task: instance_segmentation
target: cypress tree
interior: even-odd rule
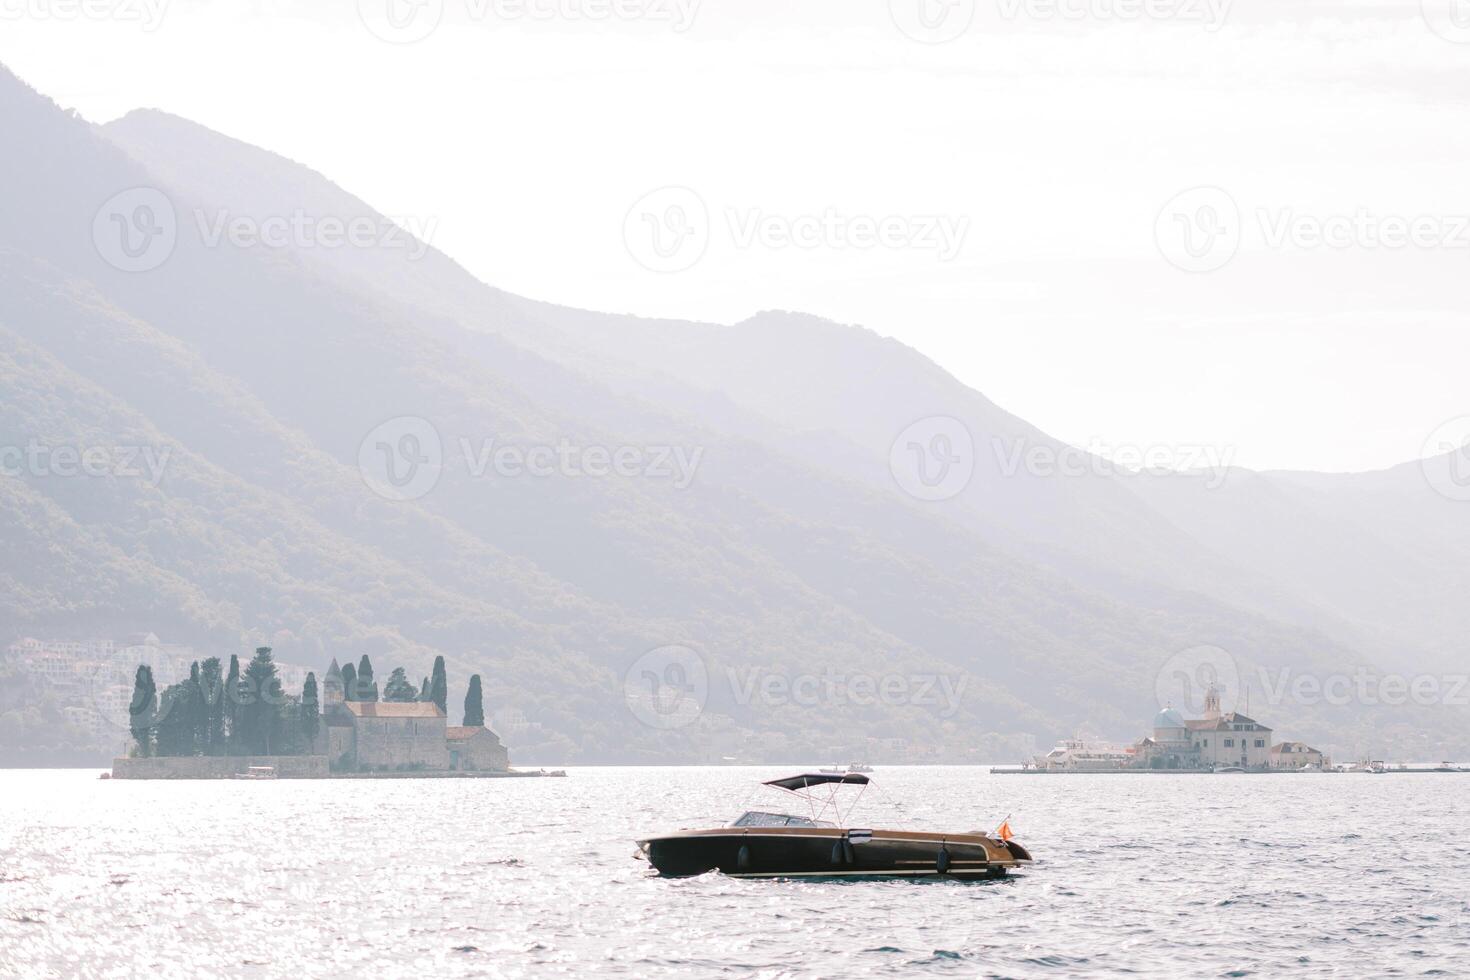
[[[242,705],[240,670],[238,656],[231,654],[228,672],[223,689],[222,715],[226,730],[224,742],[226,755],[241,755],[242,735],[241,731]]]
[[[320,725],[320,711],[318,687],[314,672],[309,672],[303,685],[300,709],[300,730],[306,746],[305,751],[309,753],[318,733]]]
[[[242,708],[245,721],[247,751],[257,751],[269,756],[279,722],[279,707],[284,700],[277,669],[274,665],[271,648],[260,647],[245,670],[245,680],[254,699]]]
[[[357,683],[356,670],[352,664],[348,663],[341,671],[343,682],[343,697],[344,701],[357,701],[356,690]]]
[[[464,704],[464,710],[463,725],[467,727],[484,727],[484,721],[481,678],[479,674],[473,674],[470,680]]]
[[[135,674],[135,685],[129,708],[130,724],[130,731],[136,743],[139,755],[146,758],[152,754],[153,727],[157,713],[156,687],[150,667],[140,663]]]
[[[385,685],[383,693],[383,700],[387,702],[402,703],[415,701],[418,696],[418,692],[410,682],[408,682],[404,668],[400,667],[394,669]]]
[[[431,699],[447,716],[447,675],[443,655],[436,656],[433,666],[432,678]]]
[[[204,730],[203,749],[206,754],[213,755],[223,754],[225,750],[225,700],[220,659],[212,656],[203,662],[200,674],[200,684],[203,697]]]
[[[424,676],[419,691],[419,696],[418,701],[427,702],[432,699],[432,692],[429,678]]]
[[[205,749],[207,723],[200,662],[194,661],[191,666],[190,675],[187,687],[188,750],[187,755],[201,755]]]
[[[173,757],[192,755],[192,734],[193,724],[190,714],[190,697],[188,681],[184,681],[167,687],[159,700],[158,714],[155,727],[158,755]]]
[[[379,698],[378,687],[374,679],[372,665],[368,656],[364,654],[360,659],[357,669],[357,681],[359,692],[358,700],[369,702],[377,702]]]

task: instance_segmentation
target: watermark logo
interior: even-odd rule
[[[1395,251],[1406,249],[1470,251],[1470,214],[1394,214],[1363,207],[1336,213],[1310,213],[1288,206],[1254,208],[1248,221],[1229,192],[1210,186],[1184,192],[1167,203],[1156,218],[1155,239],[1162,254],[1173,266],[1189,272],[1214,272],[1231,261],[1247,237],[1253,246],[1276,251],[1291,249],[1302,251],[1336,250]]]
[[[426,39],[437,29],[444,17],[445,0],[357,0],[359,18],[367,29],[379,39],[392,44],[412,44]]]
[[[1227,707],[1241,703],[1242,681],[1238,663],[1229,652],[1218,646],[1200,645],[1176,653],[1163,664],[1156,677],[1156,696],[1160,708],[1173,707],[1188,717],[1203,718],[1212,698],[1219,698],[1217,704]]]
[[[1329,706],[1414,707],[1470,707],[1470,674],[1425,674],[1409,675],[1379,672],[1365,667],[1325,674],[1300,673],[1286,667],[1272,672],[1262,667],[1258,673],[1258,688],[1270,705]]]
[[[908,38],[924,44],[940,44],[955,40],[968,31],[975,18],[978,0],[888,0],[889,12],[894,25]]]
[[[1446,422],[1433,432],[1424,445],[1421,464],[1422,471],[1429,485],[1439,494],[1453,501],[1470,501],[1470,416],[1462,416]]]
[[[970,218],[963,215],[888,215],[881,217],[847,214],[830,207],[819,214],[787,215],[769,213],[757,208],[727,210],[727,221],[735,246],[743,250],[758,246],[774,251],[793,247],[808,250],[869,250],[873,249],[934,251],[941,262],[950,262],[959,255],[969,231]]]
[[[614,21],[626,23],[639,22],[667,24],[674,33],[684,33],[693,26],[700,0],[462,0],[453,7],[454,16],[470,23],[575,22],[605,23]],[[393,44],[412,44],[426,39],[438,29],[446,17],[446,0],[357,0],[360,20],[374,36]]]
[[[173,451],[172,446],[132,445],[52,445],[32,439],[23,446],[0,446],[0,475],[9,477],[119,479],[143,480],[153,487],[160,486]]]
[[[1233,197],[1220,187],[1204,186],[1184,191],[1173,198],[1160,210],[1155,223],[1155,241],[1163,257],[1178,269],[1193,273],[1211,272],[1221,268],[1233,259],[1241,242],[1241,222],[1239,209]]]
[[[438,223],[437,218],[400,217],[391,219],[368,214],[347,217],[313,214],[301,209],[285,214],[264,216],[238,215],[224,209],[210,213],[196,208],[194,215],[200,241],[206,248],[216,248],[224,244],[243,249],[261,247],[280,250],[288,248],[337,250],[344,248],[402,251],[409,261],[417,261],[427,253]]]
[[[443,445],[437,430],[428,420],[414,416],[401,416],[384,422],[367,435],[360,444],[358,458],[359,469],[366,484],[373,492],[388,500],[409,501],[421,498],[433,490],[441,477],[443,468]]]
[[[1162,476],[1188,476],[1202,479],[1206,490],[1216,490],[1227,482],[1236,453],[1236,447],[1189,444],[1161,444],[1143,445],[1110,443],[1094,437],[1084,447],[992,435],[990,442],[1000,476],[1011,478],[1023,473],[1039,478],[1096,476],[1124,478],[1141,475]]]
[[[137,187],[115,194],[95,212],[92,231],[94,246],[99,256],[110,265],[123,272],[134,273],[146,272],[158,268],[172,255],[177,243],[178,231],[177,215],[170,199],[155,187]]]
[[[708,247],[711,235],[711,224],[708,209],[702,197],[687,187],[669,186],[650,192],[633,205],[625,217],[623,230],[625,243],[634,260],[651,271],[661,273],[681,272],[693,267],[703,256]]]
[[[624,698],[630,712],[644,725],[658,730],[673,730],[688,726],[702,714],[709,695],[709,674],[703,658],[692,649],[679,645],[668,645],[647,652],[631,665],[624,676]]]
[[[802,673],[793,676],[756,667],[726,670],[736,704],[747,705],[758,702],[768,707],[794,706],[803,708],[864,707],[878,706],[894,708],[915,707],[930,709],[941,718],[950,719],[958,710],[969,678],[965,675],[918,673],[908,674],[888,673],[876,675],[864,672],[849,673],[828,668],[819,673]]]
[[[1453,43],[1462,44],[1470,44],[1470,0],[1421,0],[1421,12],[1426,23],[1435,34]]]
[[[170,0],[0,0],[0,21],[41,20],[72,22],[84,20],[139,24],[146,33],[156,31],[164,19]]]
[[[889,460],[890,470],[898,486],[912,497],[926,502],[936,502],[953,498],[965,490],[973,477],[975,462],[975,447],[970,431],[961,420],[947,416],[931,416],[917,421],[902,431],[892,443]]]
[[[684,490],[693,484],[704,453],[704,447],[687,448],[683,446],[583,445],[564,438],[555,444],[519,445],[509,443],[496,446],[495,439],[483,439],[478,444],[461,436],[458,443],[467,471],[472,478],[483,478],[490,474],[505,478],[561,476],[567,479],[617,477],[668,481],[676,490]]]
[[[1129,22],[1151,21],[1198,25],[1211,34],[1220,30],[1228,17],[1233,0],[997,0],[1003,19],[1014,21],[1023,18],[1046,22],[1066,21]]]
[[[623,233],[628,252],[639,264],[656,273],[684,272],[702,259],[716,234],[736,249],[862,251],[875,249],[929,251],[941,262],[950,262],[961,253],[971,225],[969,216],[934,214],[889,214],[881,216],[844,211],[830,206],[819,212],[792,214],[771,212],[759,207],[726,208],[721,222],[713,219],[703,197],[688,187],[666,187],[646,194],[625,215]]]

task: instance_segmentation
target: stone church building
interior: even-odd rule
[[[346,701],[341,670],[334,658],[322,685],[325,742],[323,749],[333,769],[353,771],[508,771],[508,754],[495,732],[483,727],[448,726],[445,713],[433,702]]]

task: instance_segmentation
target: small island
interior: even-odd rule
[[[298,695],[285,693],[270,647],[261,647],[242,670],[238,657],[231,656],[227,670],[217,656],[192,663],[188,676],[159,692],[150,665],[138,665],[129,712],[131,743],[128,756],[114,760],[112,779],[194,778],[335,778],[495,777],[545,774],[510,770],[507,750],[484,722],[481,677],[471,676],[464,700],[462,725],[448,726],[448,679],[443,656],[435,658],[432,674],[415,687],[401,666],[393,670],[380,693],[370,660],[365,654],[356,667],[332,661],[319,687],[315,673],[308,673]]]

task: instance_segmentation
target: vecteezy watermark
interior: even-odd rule
[[[995,11],[1003,21],[1032,20],[1043,24],[1092,22],[1105,23],[1157,22],[1196,25],[1211,33],[1221,30],[1235,0],[993,0]],[[905,36],[922,43],[937,44],[954,40],[972,29],[980,4],[975,0],[889,0],[889,13],[894,23]]]
[[[466,438],[457,441],[469,475],[474,478],[482,478],[493,472],[496,476],[508,478],[527,476],[542,478],[557,476],[574,479],[613,477],[668,480],[675,489],[683,490],[692,485],[704,454],[704,447],[579,444],[563,438],[555,444],[520,445],[508,443],[497,446],[494,439],[484,439],[477,444]]]
[[[226,244],[242,249],[259,247],[336,250],[344,248],[402,250],[410,261],[421,259],[428,251],[439,219],[408,216],[389,218],[366,214],[349,217],[312,214],[300,208],[288,214],[265,216],[237,215],[224,208],[211,213],[197,208],[193,213],[201,243],[209,249]]]
[[[1168,22],[1201,26],[1208,32],[1213,33],[1221,29],[1229,15],[1234,0],[996,0],[1002,17],[1011,21],[1026,19],[1048,22],[1064,21],[1069,22],[1095,21],[1100,22]]]
[[[1191,717],[1202,718],[1211,706],[1226,705],[1226,710],[1242,701],[1243,688],[1240,669],[1236,659],[1227,651],[1215,645],[1199,645],[1175,653],[1161,667],[1156,676],[1156,695],[1160,709],[1171,707]]]
[[[1470,44],[1470,0],[1421,0],[1421,12],[1426,23],[1433,32],[1446,40],[1459,44]]]
[[[427,254],[438,223],[438,218],[407,216],[392,218],[371,214],[345,216],[313,214],[303,209],[276,215],[237,214],[227,209],[208,211],[199,207],[189,212],[199,241],[206,249],[219,247],[287,249],[377,249],[402,251],[411,262]],[[169,197],[156,187],[135,187],[122,192],[103,202],[93,217],[93,243],[99,255],[113,267],[125,272],[146,272],[161,267],[175,251],[180,233],[181,217]]]
[[[171,0],[0,0],[0,21],[43,20],[70,22],[86,20],[138,24],[145,32],[153,32],[160,26]]]
[[[395,44],[409,44],[424,40],[434,33],[449,14],[473,24],[488,23],[587,22],[597,24],[613,22],[667,24],[676,34],[688,31],[693,25],[701,0],[449,0],[358,0],[358,15],[365,27],[380,40]]]
[[[762,667],[728,668],[723,672],[733,704],[743,706],[760,705],[770,708],[916,707],[930,710],[940,718],[951,719],[958,711],[968,680],[965,675],[938,673],[875,673],[825,668],[818,672],[789,673]],[[623,689],[625,703],[638,721],[654,729],[671,730],[689,726],[702,715],[710,696],[711,676],[704,657],[687,646],[668,644],[645,653],[625,671]]]
[[[1155,241],[1162,255],[1174,266],[1188,272],[1213,272],[1233,260],[1245,240],[1262,249],[1312,251],[1332,250],[1397,251],[1407,249],[1438,250],[1470,250],[1470,215],[1392,214],[1359,207],[1348,213],[1311,213],[1292,207],[1257,207],[1250,221],[1245,220],[1234,197],[1219,187],[1199,187],[1178,194],[1160,210],[1155,223]]]
[[[937,44],[953,41],[968,31],[975,18],[978,0],[888,0],[889,12],[894,25],[906,36],[921,43]]]
[[[961,251],[970,226],[970,217],[942,215],[885,216],[849,215],[828,207],[820,214],[792,215],[770,214],[759,208],[729,209],[725,214],[735,247],[743,249],[762,247],[773,251],[787,248],[845,250],[868,250],[873,249],[933,251],[941,262],[952,261]]]
[[[806,708],[857,706],[918,707],[934,709],[939,717],[949,719],[957,712],[968,681],[968,676],[933,673],[873,673],[838,671],[828,668],[819,673],[800,673],[793,675],[752,667],[743,669],[727,668],[726,673],[736,703],[742,705],[758,703],[770,707],[796,706]]]
[[[427,420],[416,416],[401,416],[383,422],[366,435],[359,446],[358,465],[365,483],[376,494],[386,499],[397,501],[408,501],[422,498],[436,487],[444,469],[443,443],[435,426]]]
[[[1022,437],[992,435],[978,447],[965,423],[950,416],[932,416],[915,422],[898,435],[890,447],[889,468],[899,487],[916,499],[942,501],[960,494],[970,483],[979,460],[988,458],[998,476],[1011,479],[1023,474],[1039,478],[1173,476],[1201,479],[1206,490],[1218,490],[1228,479],[1236,453],[1236,447],[1195,444],[1119,444],[1093,438],[1083,447]]]
[[[1435,491],[1448,499],[1456,501],[1470,501],[1470,414],[1447,421],[1435,430],[1426,441],[1421,454],[1421,467],[1426,480]]]
[[[702,713],[709,698],[709,673],[703,658],[691,648],[679,645],[668,645],[651,650],[639,657],[624,674],[624,697],[626,705],[635,718],[649,727],[662,730],[678,729],[693,723]]]
[[[670,186],[658,189],[646,194],[630,208],[624,219],[623,235],[626,246],[634,259],[650,271],[665,273],[679,272],[690,268],[702,258],[708,247],[711,235],[711,224],[708,209],[703,199],[690,188]]]
[[[494,438],[473,439],[461,436],[452,441],[464,472],[472,479],[564,478],[568,479],[637,478],[668,482],[675,490],[686,490],[693,484],[704,456],[704,447],[672,445],[605,445],[562,438],[553,443],[500,443]],[[445,444],[435,424],[416,416],[403,416],[386,421],[373,429],[359,444],[358,465],[367,487],[386,499],[401,501],[419,499],[437,487],[446,464]]]
[[[1245,712],[1251,702],[1273,706],[1420,706],[1470,706],[1470,674],[1452,673],[1398,674],[1360,665],[1340,671],[1308,672],[1289,667],[1244,669],[1230,652],[1218,646],[1200,645],[1175,653],[1161,667],[1156,678],[1156,693],[1160,707],[1172,707],[1192,718],[1206,717],[1210,710]]]
[[[702,259],[717,231],[736,249],[862,251],[875,249],[931,251],[943,262],[952,261],[962,250],[971,222],[964,215],[871,215],[846,213],[830,206],[819,213],[795,214],[772,213],[760,207],[727,208],[722,227],[712,221],[707,204],[698,193],[687,187],[663,187],[641,197],[626,214],[623,225],[624,244],[635,261],[651,271],[665,273],[686,271]]]
[[[0,474],[9,477],[119,479],[140,479],[155,487],[160,485],[173,450],[172,446],[134,445],[52,445],[32,439],[23,446],[0,446]]]
[[[961,420],[947,416],[931,416],[916,421],[900,432],[891,445],[889,460],[890,471],[899,487],[915,499],[936,502],[953,498],[965,490],[973,477],[976,459],[974,441],[969,429]]]
[[[1204,480],[1204,489],[1217,490],[1227,481],[1236,452],[1236,447],[1193,444],[1117,444],[1094,438],[1084,447],[1019,438],[992,436],[989,441],[1000,475],[1009,478],[1023,473],[1038,477],[1126,477],[1139,475],[1196,477]]]
[[[151,187],[137,187],[122,191],[105,201],[95,212],[92,231],[94,247],[101,258],[119,271],[134,273],[150,271],[159,267],[171,256],[177,243],[178,231],[177,215],[170,199],[160,191]]]
[[[1220,187],[1202,186],[1181,192],[1164,205],[1155,219],[1155,241],[1161,253],[1171,264],[1187,272],[1210,272],[1223,267],[1235,256],[1241,242],[1241,225],[1239,209],[1233,197]]]
[[[1309,706],[1324,704],[1339,707],[1351,705],[1401,707],[1470,706],[1470,674],[1398,674],[1357,667],[1352,670],[1322,674],[1297,672],[1285,667],[1271,672],[1263,668],[1258,671],[1259,689],[1269,705],[1287,704]]]

